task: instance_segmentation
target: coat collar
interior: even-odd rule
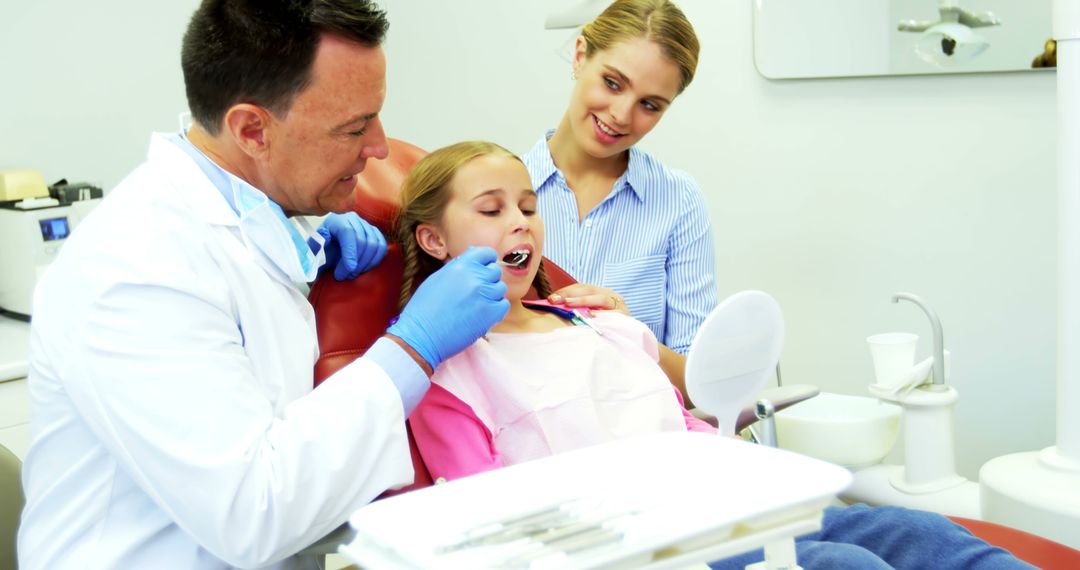
[[[178,135],[154,133],[151,138],[147,159],[149,164],[163,172],[179,198],[189,205],[195,214],[209,223],[217,225],[239,226],[239,218],[220,190],[194,159],[171,138]]]

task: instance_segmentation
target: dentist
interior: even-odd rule
[[[318,352],[312,309],[299,287],[313,279],[328,255],[339,257],[337,277],[350,277],[380,261],[386,241],[358,218],[332,216],[310,241],[287,217],[351,211],[355,178],[369,159],[384,159],[389,151],[379,117],[385,94],[385,14],[368,0],[205,0],[194,14],[183,41],[182,66],[194,126],[185,134],[152,136],[147,160],[121,183],[74,234],[41,281],[34,297],[29,374],[33,440],[23,471],[27,500],[17,543],[21,567],[161,568],[317,568],[319,559],[295,553],[347,520],[348,515],[387,489],[413,480],[404,420],[428,388],[428,376],[441,361],[469,345],[506,314],[505,286],[492,249],[472,249],[427,280],[385,335],[367,354],[312,390],[313,368]]]

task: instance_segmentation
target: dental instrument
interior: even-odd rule
[[[570,321],[576,325],[583,326],[587,326],[599,335],[603,337],[603,332],[595,323],[592,318],[591,310],[587,308],[574,308],[555,305],[546,300],[523,300],[522,303],[526,306],[550,312]]]
[[[524,263],[529,258],[529,253],[522,251],[515,251],[505,257],[511,257],[511,261],[505,261],[505,258],[497,261],[498,265],[516,268],[522,268]]]

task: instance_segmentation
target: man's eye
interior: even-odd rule
[[[354,137],[358,137],[362,136],[367,133],[366,132],[366,128],[364,128],[346,133],[350,136]]]

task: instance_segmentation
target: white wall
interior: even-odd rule
[[[176,131],[178,114],[187,108],[179,62],[180,39],[197,0],[80,2],[72,0],[36,0],[32,2],[4,0],[0,3],[0,70],[4,70],[0,88],[0,169],[27,168],[43,171],[48,184],[65,177],[72,182],[87,181],[108,189],[116,185],[145,155],[150,131]]]
[[[889,304],[890,294],[904,289],[924,296],[939,313],[953,358],[952,383],[962,393],[956,420],[960,467],[971,478],[985,459],[1007,452],[1040,448],[1053,443],[1055,326],[1054,74],[1046,73],[785,81],[766,81],[753,68],[750,0],[681,0],[703,39],[703,56],[697,79],[643,146],[697,177],[707,195],[716,234],[722,295],[753,287],[771,292],[783,305],[789,331],[783,359],[785,381],[815,383],[830,391],[864,395],[872,369],[864,341],[868,334],[897,330],[920,333],[920,357],[929,351],[929,326],[916,306]],[[0,168],[29,167],[43,169],[48,179],[64,176],[112,185],[144,155],[147,131],[173,129],[184,100],[178,65],[179,38],[196,1],[81,3],[70,0],[0,5],[0,68],[26,78],[21,89],[5,88],[0,98]],[[570,86],[569,67],[556,54],[571,32],[542,30],[545,13],[571,2],[385,0],[392,24],[389,42],[389,99],[383,114],[389,134],[431,148],[465,138],[489,138],[522,152],[559,119]],[[77,30],[94,30],[79,48],[48,45]],[[81,85],[85,93],[57,91]],[[118,19],[122,7],[136,15]]]

